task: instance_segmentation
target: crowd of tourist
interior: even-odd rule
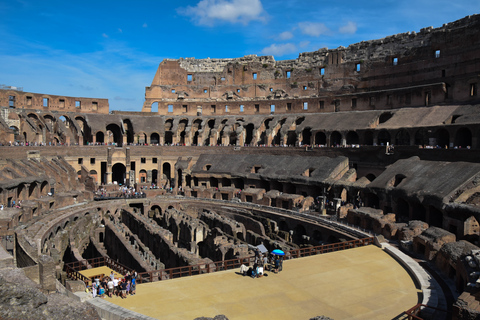
[[[113,270],[108,277],[104,277],[100,279],[96,278],[92,283],[91,289],[93,298],[98,297],[102,298],[106,296],[111,297],[116,296],[125,299],[129,295],[136,295],[136,282],[137,274],[134,270],[132,273],[127,272],[124,278],[116,278]]]
[[[258,278],[262,277],[266,275],[265,271],[271,271],[275,273],[281,272],[283,268],[283,257],[279,255],[271,254],[269,256],[268,252],[262,255],[258,249],[255,253],[255,259],[254,263],[252,267],[248,267],[243,264],[240,267],[240,273],[244,276],[249,276],[253,278]]]

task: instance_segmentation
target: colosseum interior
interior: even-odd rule
[[[480,15],[473,15],[437,28],[428,28],[337,48],[301,53],[296,60],[275,61],[273,57],[251,55],[233,59],[166,59],[160,63],[151,85],[145,88],[145,102],[140,112],[110,111],[108,100],[32,93],[5,86],[0,89],[0,202],[2,206],[0,213],[0,289],[4,296],[21,289],[7,285],[4,271],[23,273],[36,284],[22,289],[27,298],[34,288],[50,301],[53,293],[82,290],[83,280],[74,279],[67,266],[74,264],[88,266],[96,257],[137,271],[144,282],[169,279],[168,270],[252,257],[256,245],[289,251],[373,237],[378,245],[390,242],[415,259],[440,282],[451,319],[480,319],[480,226]],[[68,311],[98,317],[96,310],[79,302]],[[50,315],[61,309],[62,293],[50,309]]]

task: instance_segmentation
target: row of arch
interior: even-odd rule
[[[470,147],[477,148],[478,133],[465,126],[461,127],[403,128],[397,129],[334,131],[319,130],[309,127],[300,128],[306,117],[299,117],[291,124],[287,124],[287,117],[274,122],[274,118],[270,117],[263,120],[260,125],[245,122],[244,118],[222,120],[197,118],[192,121],[183,117],[177,123],[173,118],[169,118],[164,121],[164,132],[156,131],[148,133],[142,130],[138,131],[134,130],[132,122],[128,119],[124,119],[121,125],[114,123],[107,124],[105,129],[92,132],[85,118],[79,115],[71,118],[65,115],[56,118],[48,113],[41,117],[34,113],[29,113],[26,117],[20,114],[17,116],[24,121],[22,129],[11,125],[16,140],[57,143],[62,142],[76,143],[85,145],[90,143],[113,144],[120,146],[124,144],[158,144],[167,145],[171,144],[190,145],[279,145],[293,146],[302,145],[321,145],[330,146],[353,145],[380,145],[384,144],[405,145],[421,145]],[[383,113],[380,117],[380,123],[386,122]]]

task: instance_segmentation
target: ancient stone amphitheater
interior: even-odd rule
[[[0,89],[0,204],[0,259],[1,318],[94,318],[99,316],[91,306],[65,298],[64,292],[81,288],[82,281],[72,279],[67,266],[75,262],[88,266],[97,257],[138,271],[148,282],[168,278],[164,270],[251,257],[253,247],[263,243],[269,251],[278,248],[288,251],[365,238],[367,232],[377,237],[377,242],[393,242],[423,263],[443,284],[453,319],[480,318],[477,279],[479,274],[480,160],[480,15],[473,15],[437,28],[432,27],[337,48],[301,53],[296,60],[275,61],[273,57],[252,55],[233,59],[167,59],[161,62],[150,86],[145,89],[145,102],[141,112],[110,111],[106,99],[69,97],[27,92],[6,85]],[[455,284],[457,293],[448,292],[448,281]]]

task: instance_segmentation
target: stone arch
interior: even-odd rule
[[[464,148],[473,146],[472,145],[472,135],[471,131],[467,128],[465,127],[461,127],[456,131],[455,136],[455,140],[454,145],[458,147]]]
[[[43,181],[41,184],[40,188],[40,192],[43,196],[44,195],[48,194],[49,190],[48,185],[49,187],[49,185],[48,181]]]
[[[83,116],[76,116],[75,119],[76,122],[81,131],[78,134],[82,135],[83,145],[87,145],[88,143],[92,142],[92,136],[91,129],[86,120]]]
[[[151,112],[158,113],[159,107],[158,109],[159,103],[156,101],[152,103],[151,106]]]
[[[325,132],[321,131],[317,131],[315,135],[315,144],[318,145],[326,145],[327,143],[326,135]]]
[[[424,146],[429,145],[429,132],[428,130],[424,128],[420,128],[420,129],[416,131],[414,139],[415,141],[414,140],[415,145]]]
[[[16,191],[17,199],[18,200],[24,200],[25,198],[26,187],[24,183],[20,183],[17,187],[17,193]]]
[[[441,128],[437,130],[434,135],[436,141],[436,145],[438,145],[442,147],[449,146],[450,142],[450,135],[448,131],[445,128]]]
[[[164,144],[168,145],[173,144],[173,119],[170,118],[165,120],[164,129],[165,127],[164,138]]]
[[[302,144],[305,145],[310,145],[311,143],[311,138],[312,134],[311,129],[310,127],[307,127],[303,129],[302,134]]]
[[[172,176],[171,169],[172,167],[170,163],[168,162],[164,162],[162,166],[162,174],[165,175],[166,179],[169,181],[170,181]]]
[[[112,132],[113,136],[113,142],[118,146],[122,146],[123,144],[123,137],[120,126],[116,124],[112,123],[106,126],[106,129],[111,132]]]
[[[150,136],[150,144],[155,145],[160,143],[160,137],[158,133],[157,132],[153,132]]]
[[[354,131],[349,131],[346,136],[346,144],[349,145],[357,145],[361,142],[359,142],[359,138],[358,134]]]
[[[390,133],[387,130],[383,129],[379,131],[377,140],[379,145],[387,145],[387,143],[390,143],[391,139]]]
[[[405,199],[401,198],[397,198],[396,203],[396,216],[398,221],[400,222],[404,221],[408,221],[409,219],[410,212],[410,208],[409,204]]]
[[[123,131],[125,134],[127,139],[127,143],[130,144],[134,143],[134,131],[133,126],[130,120],[131,119],[124,119],[123,122]]]
[[[374,143],[374,134],[372,130],[366,130],[364,134],[364,140],[363,144],[366,145],[373,145]]]
[[[36,196],[37,187],[37,183],[35,182],[31,182],[33,183],[30,183],[28,190],[28,198],[30,199]]]
[[[117,163],[112,166],[112,182],[116,182],[123,185],[125,183],[126,175],[126,168],[124,164],[120,163]]]
[[[140,183],[146,183],[147,181],[147,171],[144,169],[143,169],[139,171],[139,175]]]
[[[398,131],[395,136],[395,145],[410,145],[410,135],[407,130],[402,128],[403,129],[398,130]]]
[[[301,224],[299,224],[295,227],[293,237],[294,235],[294,242],[296,243],[303,244],[306,242],[304,236],[307,236],[307,233],[305,227]]]
[[[99,143],[103,143],[101,144],[105,143],[105,136],[103,132],[102,131],[98,131],[95,136],[96,138],[96,142]]]
[[[341,133],[337,131],[333,131],[330,136],[330,146],[338,146],[342,144],[342,137]]]

